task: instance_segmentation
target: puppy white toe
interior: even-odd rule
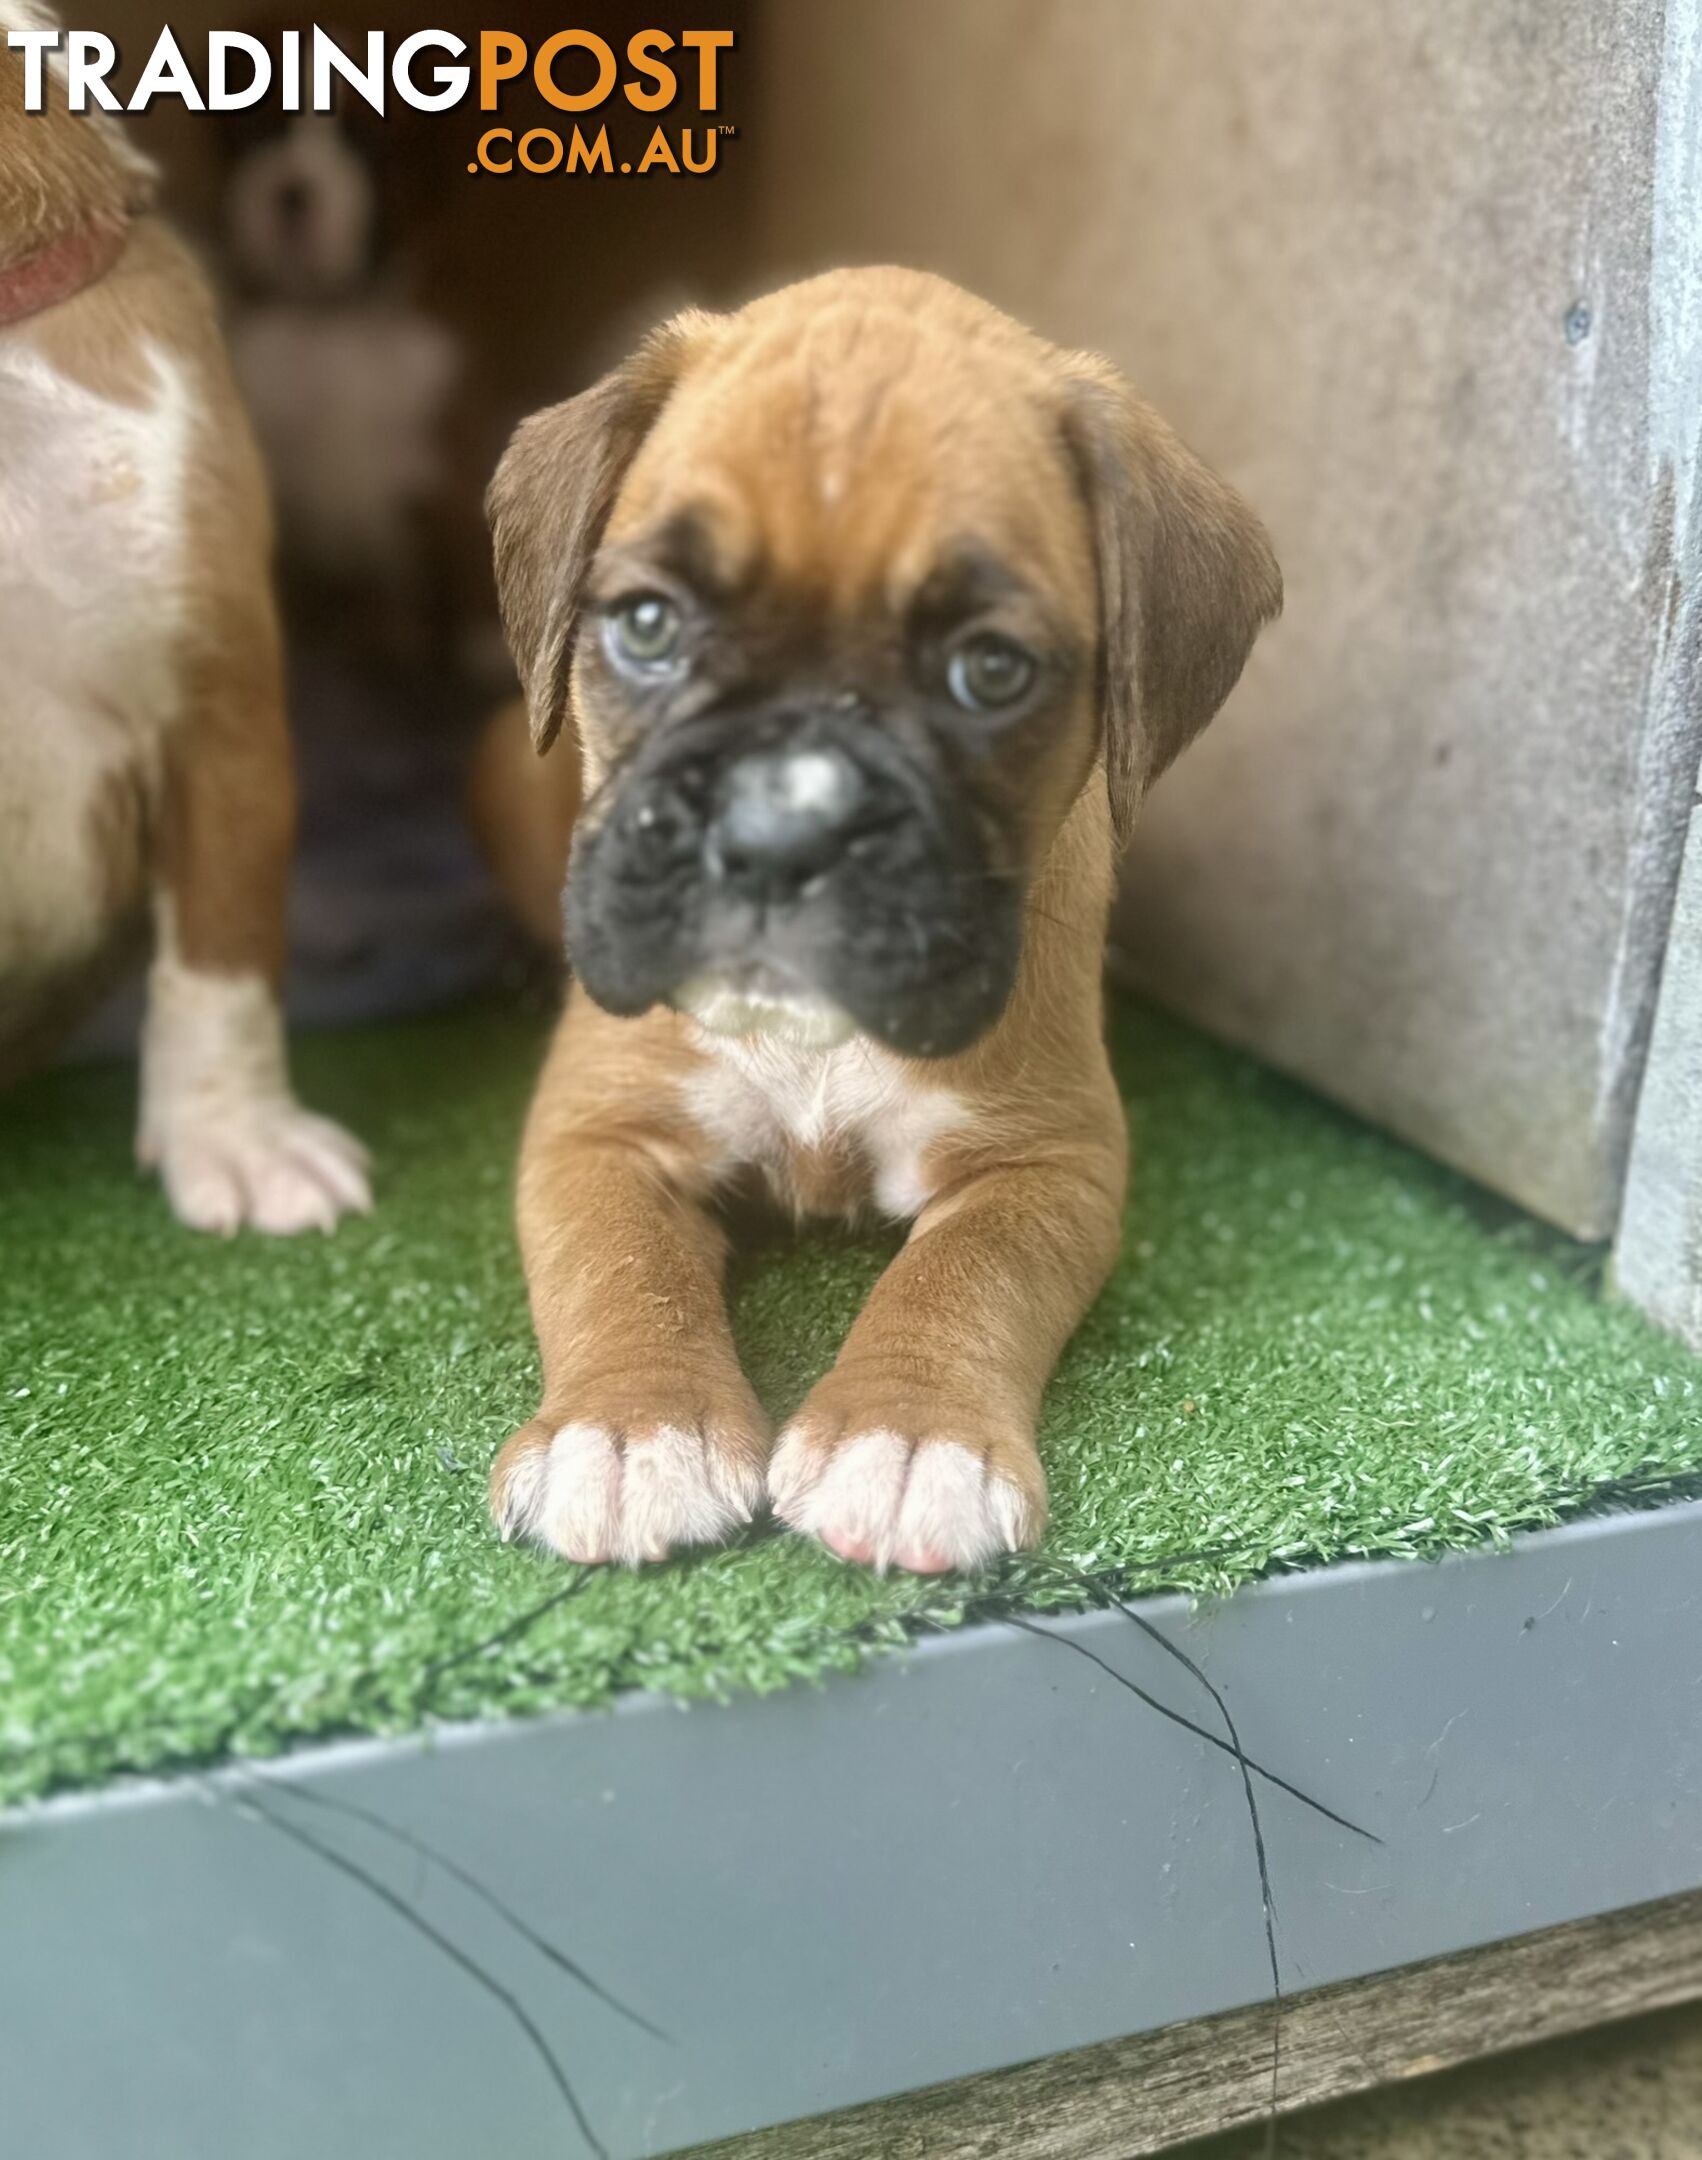
[[[1006,1479],[989,1472],[978,1454],[955,1442],[941,1441],[918,1449],[900,1504],[894,1536],[893,1562],[902,1569],[928,1574],[955,1569],[974,1570],[1025,1541],[1021,1495]]]
[[[567,1425],[556,1433],[544,1458],[536,1517],[524,1527],[567,1559],[596,1565],[618,1556],[622,1473],[621,1452],[612,1434],[592,1425]]]
[[[764,1482],[758,1469],[745,1467],[709,1444],[698,1431],[667,1427],[626,1444],[620,1557],[632,1562],[664,1558],[672,1548],[721,1542],[750,1519],[763,1498]]]

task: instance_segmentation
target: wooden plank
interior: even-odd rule
[[[1299,1996],[1284,2005],[1279,2106],[1285,2112],[1702,1996],[1702,1893],[1692,1893]],[[1078,2160],[1123,2160],[1262,2120],[1269,2113],[1272,2017],[1266,2005],[1056,2056],[922,2092],[695,2148],[696,2160]]]

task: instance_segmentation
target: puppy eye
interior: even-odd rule
[[[947,666],[947,685],[954,700],[967,710],[980,712],[1004,709],[1018,702],[1031,688],[1037,671],[1034,657],[1014,641],[993,633],[981,633],[969,638],[952,654]]]
[[[607,635],[613,657],[634,666],[653,670],[675,659],[681,642],[683,625],[678,607],[662,593],[642,592],[625,597],[616,603],[609,614]]]

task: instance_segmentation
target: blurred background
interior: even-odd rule
[[[1697,218],[1698,44],[1686,11],[1637,0],[1437,0],[1418,10],[1327,0],[1280,12],[1218,0],[742,0],[711,12],[739,41],[724,63],[722,117],[737,127],[711,177],[465,176],[477,111],[390,121],[368,142],[382,235],[342,293],[297,289],[244,249],[243,152],[212,121],[163,107],[136,130],[166,168],[176,214],[222,268],[238,350],[280,478],[308,815],[298,926],[304,1017],[337,1017],[439,995],[513,966],[513,948],[458,793],[481,721],[504,690],[475,509],[480,485],[515,416],[584,385],[649,320],[689,297],[715,305],[832,262],[901,259],[958,277],[1061,342],[1102,348],[1267,518],[1287,572],[1288,606],[1221,720],[1154,795],[1130,863],[1113,962],[1158,995],[1581,1237],[1621,1236],[1621,1265],[1663,1315],[1702,1330],[1689,1232],[1702,1215],[1690,1122],[1702,998],[1667,968],[1669,1007],[1656,1022],[1698,768],[1697,441],[1702,428],[1702,221]],[[292,501],[322,464],[346,480],[403,406],[408,382],[435,492],[424,550],[338,546],[371,510]],[[570,13],[615,40],[708,17],[604,3]],[[288,317],[349,315],[312,397]],[[259,15],[198,0],[172,19],[186,43]],[[139,55],[158,19],[110,5],[102,23]],[[346,8],[334,28],[420,28],[417,12]],[[562,25],[528,0],[503,21],[534,40]],[[429,20],[471,36],[482,22],[459,0]]]
[[[498,115],[417,113],[394,99],[384,120],[342,93],[334,120],[287,120],[270,97],[251,113],[197,115],[166,99],[128,124],[166,176],[165,206],[213,273],[225,309],[234,362],[273,474],[303,817],[292,916],[291,1014],[300,1025],[340,1024],[429,1005],[493,983],[548,996],[560,964],[555,909],[534,878],[518,896],[493,877],[539,834],[507,820],[521,786],[562,795],[565,772],[535,765],[517,714],[500,710],[516,689],[495,613],[481,494],[510,431],[523,414],[585,386],[656,319],[691,299],[726,300],[751,279],[752,162],[728,153],[704,176],[469,176],[473,145]],[[357,57],[371,28],[396,40],[428,23],[476,42],[489,14],[457,0],[428,17],[403,7],[352,5],[321,21]],[[171,24],[198,71],[208,29],[246,29],[270,42],[317,19],[239,0],[191,0]],[[698,11],[594,2],[570,17],[622,52],[635,27],[689,28]],[[741,48],[722,62],[723,108],[735,125],[748,120],[756,77],[745,0],[715,11]],[[132,82],[161,27],[158,12],[123,3],[86,19],[115,39]],[[563,121],[524,77],[504,90],[500,119],[516,131]],[[535,50],[566,18],[526,0],[502,17]],[[102,1016],[91,1036],[103,1048],[134,1028],[133,996]],[[642,144],[655,124],[618,99],[604,118]],[[699,115],[683,97],[669,131]]]

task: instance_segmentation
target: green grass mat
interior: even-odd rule
[[[509,1223],[511,1154],[541,1035],[536,1024],[482,1009],[303,1046],[305,1089],[374,1143],[382,1177],[378,1214],[323,1241],[218,1243],[185,1234],[129,1166],[130,1079],[106,1069],[47,1075],[0,1108],[0,1798],[97,1781],[119,1769],[270,1748],[293,1736],[404,1729],[427,1719],[599,1703],[629,1685],[695,1697],[807,1679],[982,1608],[1080,1602],[1032,1562],[1011,1564],[992,1585],[875,1578],[792,1539],[758,1534],[736,1549],[636,1574],[601,1573],[526,1628],[512,1625],[574,1574],[493,1538],[483,1478],[493,1447],[535,1406],[536,1366]],[[1112,1024],[1136,1133],[1136,1178],[1122,1263],[1053,1383],[1043,1435],[1055,1506],[1049,1550],[1085,1567],[1216,1593],[1279,1562],[1361,1553],[1426,1554],[1549,1521],[1609,1490],[1657,1492],[1702,1471],[1702,1366],[1599,1294],[1597,1258],[1516,1218],[1449,1175],[1156,1013],[1123,1005]],[[770,1245],[740,1266],[735,1292],[741,1341],[758,1391],[783,1414],[825,1366],[892,1241],[825,1235]]]

